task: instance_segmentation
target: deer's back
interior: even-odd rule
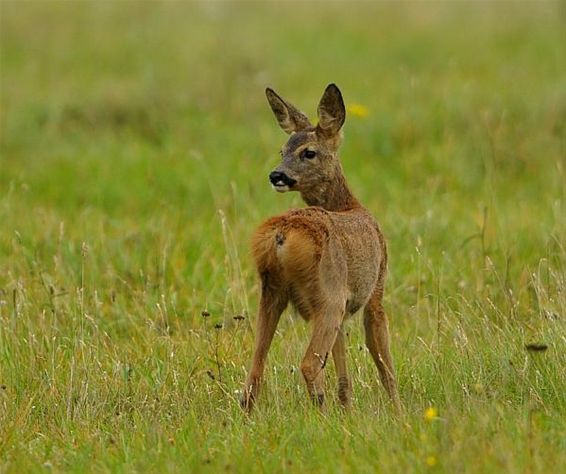
[[[348,301],[348,312],[352,314],[365,304],[378,284],[385,278],[385,271],[387,255],[384,238],[375,220],[365,208],[357,208],[346,212],[329,212],[333,227],[333,234],[340,243],[347,262],[348,284],[350,295]]]

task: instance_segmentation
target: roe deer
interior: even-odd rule
[[[377,367],[382,382],[396,408],[400,406],[389,343],[388,322],[382,306],[382,300],[387,262],[386,242],[376,221],[354,196],[347,185],[337,153],[342,139],[341,131],[346,113],[341,93],[336,85],[330,84],[325,90],[318,107],[319,124],[314,127],[305,115],[270,89],[266,89],[267,98],[280,126],[290,137],[281,150],[282,162],[268,177],[277,192],[297,190],[309,207],[291,210],[284,214],[269,219],[258,228],[252,239],[253,254],[261,282],[261,294],[253,361],[245,384],[241,405],[249,412],[257,398],[268,351],[281,314],[290,302],[304,319],[313,323],[312,339],[300,366],[311,398],[320,406],[324,405],[324,370],[330,351],[333,357],[338,378],[338,398],[343,407],[350,403],[351,385],[346,368],[345,342],[342,326],[345,319],[363,307],[366,344]]]

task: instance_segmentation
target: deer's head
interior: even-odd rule
[[[281,149],[281,162],[277,168],[269,174],[269,179],[274,189],[279,192],[299,191],[308,202],[308,196],[320,195],[341,173],[341,169],[337,154],[342,138],[341,130],[345,120],[346,112],[341,92],[335,84],[330,84],[326,88],[318,106],[318,122],[316,126],[312,125],[307,116],[290,103],[284,100],[270,88],[266,88],[266,95],[270,105],[281,128],[290,136]]]

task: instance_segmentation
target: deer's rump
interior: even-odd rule
[[[379,281],[383,280],[386,260],[384,243],[375,223],[365,209],[354,212],[330,212],[318,207],[290,210],[282,215],[270,218],[258,228],[253,237],[252,248],[258,272],[277,285],[286,287],[291,301],[305,319],[310,319],[310,315],[325,297],[331,296],[343,299],[347,313],[352,314],[365,304]]]

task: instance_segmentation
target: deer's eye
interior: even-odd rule
[[[304,150],[302,154],[304,158],[311,159],[312,159],[316,156],[316,152],[315,151],[306,149],[307,150]]]

